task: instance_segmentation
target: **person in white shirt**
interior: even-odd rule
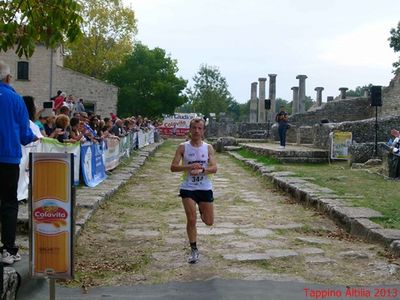
[[[196,242],[197,238],[197,234],[196,221],[197,217],[196,210],[196,204],[198,205],[201,218],[204,223],[209,226],[213,225],[214,221],[214,216],[212,183],[209,177],[209,175],[217,172],[217,164],[213,147],[202,140],[204,135],[205,127],[204,119],[200,118],[193,118],[190,123],[190,140],[179,145],[171,164],[170,170],[173,172],[184,172],[184,179],[180,186],[180,194],[186,215],[187,220],[187,224],[186,228],[191,250],[188,260],[189,263],[197,263],[199,258],[199,253]]]

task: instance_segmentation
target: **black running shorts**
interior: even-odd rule
[[[196,203],[203,202],[205,202],[212,203],[214,199],[213,196],[213,191],[211,190],[196,190],[192,191],[190,190],[180,189],[179,197],[180,196],[183,198],[189,198],[193,199]]]

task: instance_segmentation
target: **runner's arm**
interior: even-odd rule
[[[188,165],[184,165],[180,163],[183,157],[184,151],[184,144],[180,144],[177,149],[174,157],[172,161],[170,169],[172,172],[176,172],[189,171],[196,169],[202,169],[202,168],[201,164],[197,163],[192,164]]]
[[[217,171],[217,165],[215,157],[215,152],[212,146],[210,145],[208,145],[208,156],[209,154],[208,167],[203,169],[205,174],[209,174],[216,173]]]

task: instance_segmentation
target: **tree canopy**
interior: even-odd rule
[[[110,68],[121,63],[124,56],[132,52],[134,37],[137,31],[135,16],[134,11],[129,8],[123,6],[120,0],[84,0],[82,7],[83,25],[82,29],[83,33],[78,39],[71,43],[67,44],[67,56],[65,62],[65,66],[77,71],[103,80]]]
[[[240,106],[232,97],[228,89],[228,85],[225,78],[221,74],[218,68],[213,66],[201,65],[199,71],[193,78],[194,86],[186,90],[189,99],[189,103],[192,107],[192,111],[208,116],[211,113],[216,113],[217,115],[221,112],[225,112],[229,116],[237,120],[240,115]]]
[[[392,28],[390,31],[391,36],[389,37],[390,47],[393,48],[394,52],[399,52],[400,50],[400,23],[399,21],[396,28]],[[398,61],[393,63],[393,67],[395,68],[394,72],[398,72],[400,65],[400,57]]]
[[[132,53],[125,58],[122,64],[111,69],[106,78],[112,83],[119,87],[118,106],[118,115],[123,116],[138,115],[142,115],[150,117],[158,117],[164,114],[170,114],[174,113],[176,107],[180,106],[186,102],[186,97],[181,94],[187,84],[186,80],[176,76],[178,70],[177,61],[166,55],[165,50],[158,48],[150,49],[144,45],[140,43],[136,44]]]
[[[47,47],[55,47],[60,44],[64,43],[65,40],[73,41],[79,36],[81,32],[80,28],[82,19],[79,13],[81,7],[77,1],[71,0],[44,1],[42,0],[8,0],[6,1],[0,1],[0,50],[5,51],[15,48],[16,53],[20,58],[23,54],[27,57],[31,57],[34,52],[37,43],[42,43]]]

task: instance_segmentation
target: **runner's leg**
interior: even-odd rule
[[[214,214],[213,203],[201,201],[199,203],[199,209],[201,212],[201,218],[204,223],[209,226],[212,226],[214,222]]]
[[[197,237],[196,220],[196,203],[193,199],[189,198],[182,198],[182,202],[185,210],[187,220],[187,224],[186,228],[188,237],[190,243],[192,243],[196,242]]]

